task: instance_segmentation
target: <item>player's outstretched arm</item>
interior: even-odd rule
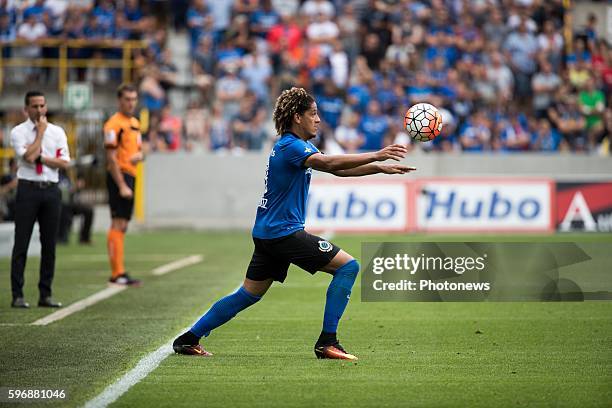
[[[313,169],[334,174],[338,171],[352,169],[372,163],[377,162],[381,162],[390,159],[398,161],[405,157],[407,150],[404,145],[394,144],[375,152],[362,153],[358,154],[327,155],[316,153],[308,157],[304,162],[304,166],[313,168]]]
[[[405,174],[416,170],[416,168],[399,164],[388,164],[372,163],[351,169],[335,171],[331,173],[340,177],[357,177],[376,174]]]

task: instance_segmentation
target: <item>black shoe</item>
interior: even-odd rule
[[[63,305],[59,302],[54,301],[51,297],[45,297],[47,298],[43,298],[39,299],[38,304],[39,307],[60,308]]]
[[[142,285],[142,283],[140,280],[131,278],[125,271],[124,273],[114,278],[109,279],[109,283],[116,285],[138,287]]]
[[[331,344],[324,345],[319,343],[315,344],[314,350],[315,354],[318,359],[333,359],[350,360],[355,361],[359,359],[357,357],[345,351],[338,341],[336,339],[335,343]]]
[[[190,345],[186,338],[191,333],[187,332],[174,340],[173,345],[173,349],[177,354],[190,355],[200,356],[205,357],[212,356],[212,353],[209,352],[202,348],[202,346],[196,342]]]
[[[14,299],[13,300],[11,303],[11,307],[16,308],[28,308],[30,307],[29,303],[27,303],[23,297],[19,297]]]

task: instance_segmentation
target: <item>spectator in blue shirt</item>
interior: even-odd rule
[[[191,44],[191,50],[194,50],[197,46],[200,37],[204,34],[207,23],[207,18],[209,15],[208,9],[204,0],[195,0],[187,12],[187,25],[189,29]]]
[[[88,40],[98,40],[102,39],[104,35],[104,31],[102,27],[99,22],[99,20],[97,16],[93,14],[90,14],[87,19],[88,20],[83,29],[82,34],[83,37]],[[87,58],[86,56],[83,57]]]
[[[344,104],[343,99],[339,96],[338,91],[333,82],[329,79],[325,82],[324,89],[324,93],[317,98],[317,106],[322,122],[324,128],[331,131],[331,133],[338,127]]]
[[[142,38],[142,31],[141,24],[143,20],[143,14],[141,10],[139,5],[138,0],[126,0],[122,13],[125,19],[125,28],[128,32],[128,39],[134,40],[138,40]]]
[[[11,18],[9,13],[3,12],[3,10],[0,10],[0,42],[5,43],[13,42],[16,38],[16,27],[11,24]],[[10,57],[11,53],[11,48],[3,45],[2,52],[2,57],[6,58]]]
[[[414,83],[408,87],[407,92],[409,98],[412,104],[425,101],[430,99],[433,93],[433,89],[429,86],[429,79],[426,74],[422,71],[418,71],[416,75]]]
[[[434,35],[428,37],[427,40],[429,46],[425,52],[425,61],[432,61],[438,57],[442,57],[445,61],[446,67],[454,66],[460,54],[455,45],[454,46],[456,40],[453,34],[444,30],[437,30]]]
[[[269,30],[274,26],[280,22],[280,16],[273,8],[270,0],[262,0],[260,8],[259,8],[253,12],[250,19],[251,25],[251,29],[259,38],[266,38]]]
[[[224,68],[230,67],[230,69],[234,69],[239,67],[242,61],[242,58],[244,54],[244,51],[236,46],[233,41],[227,40],[219,44],[216,54],[219,67]]]
[[[13,3],[11,3],[7,0],[0,0],[0,16],[6,14],[8,14],[11,26],[16,27],[17,23],[17,9]]]
[[[506,152],[517,152],[527,150],[530,143],[530,136],[526,126],[520,119],[518,115],[512,114],[509,119],[504,121],[501,126],[501,130],[499,140],[500,150]]]
[[[389,77],[384,77],[381,82],[381,83],[376,92],[376,99],[380,102],[382,111],[388,115],[392,115],[398,104],[397,98],[393,88],[393,83]]]
[[[44,13],[49,13],[49,10],[44,6],[45,0],[36,0],[33,5],[26,8],[23,12],[23,19],[26,20],[32,15],[36,16],[37,21],[42,22]]]
[[[482,111],[477,111],[472,117],[467,120],[460,134],[460,141],[463,151],[474,152],[479,152],[489,149],[491,138],[490,124],[486,117],[485,113]]]
[[[100,31],[100,33],[103,38],[111,38],[114,36],[115,26],[115,10],[113,4],[110,0],[101,0],[98,6],[94,9],[92,14],[96,17],[97,24]]]
[[[361,83],[356,83],[348,88],[347,93],[347,102],[352,109],[353,110],[360,113],[364,112],[370,100],[371,95],[370,94],[368,88],[365,84]]]
[[[362,151],[372,151],[381,149],[388,144],[388,137],[389,125],[388,118],[382,114],[380,103],[374,100],[371,100],[368,105],[366,113],[361,120],[359,131],[365,137],[365,142],[361,148]]]
[[[11,18],[9,13],[4,12],[0,9],[0,42],[6,43],[14,41],[16,38],[16,27],[11,24]]]
[[[533,132],[531,140],[532,150],[547,152],[554,152],[558,151],[561,140],[561,135],[556,130],[552,128],[548,119],[543,118],[538,121],[536,130]]]

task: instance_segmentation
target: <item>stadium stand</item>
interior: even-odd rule
[[[612,128],[612,49],[597,30],[599,16],[591,14],[584,25],[571,24],[567,0],[419,0],[250,0],[136,1],[0,0],[1,77],[4,88],[34,83],[56,83],[61,92],[69,81],[83,81],[93,84],[96,96],[120,81],[137,81],[141,91],[141,121],[152,150],[166,151],[187,150],[225,152],[260,150],[274,137],[270,123],[271,103],[280,90],[294,85],[306,87],[316,95],[323,124],[317,145],[330,152],[372,150],[392,142],[410,142],[400,124],[405,110],[416,101],[428,101],[441,109],[445,125],[442,136],[417,148],[427,151],[559,152],[564,151],[608,153]]]

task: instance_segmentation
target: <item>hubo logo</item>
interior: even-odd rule
[[[535,231],[540,230],[545,231],[551,229],[551,185],[549,181],[513,180],[469,180],[463,181],[428,181],[417,186],[417,214],[416,221],[418,229],[433,230],[454,230],[459,231],[464,229],[489,231],[493,228],[516,231],[523,230]]]
[[[320,201],[312,200],[312,206],[315,213],[316,217],[321,219],[343,217],[349,220],[354,219],[360,219],[372,215],[379,219],[385,220],[393,218],[396,213],[397,209],[396,203],[391,199],[381,198],[377,200],[373,200],[369,197],[361,195],[351,190],[347,195],[342,197],[337,200],[332,201],[327,197],[321,197]]]
[[[407,188],[405,184],[399,183],[363,182],[357,183],[349,181],[341,183],[317,181],[316,177],[310,189],[307,204],[307,229],[316,230],[334,230],[338,231],[361,230],[367,230],[371,231],[380,230],[388,231],[392,230],[401,231],[405,229],[407,222]]]
[[[413,256],[405,253],[403,254],[397,254],[392,257],[375,257],[372,261],[372,272],[378,275],[382,274],[386,271],[405,271],[413,275],[419,271],[452,271],[461,276],[465,271],[482,271],[486,266],[485,261],[487,257],[486,253],[479,257],[435,256],[426,256],[424,253],[419,256]]]
[[[333,248],[332,244],[327,241],[323,240],[319,240],[321,241],[318,241],[319,246],[319,250],[323,252],[330,252],[332,249]]]
[[[493,191],[489,197],[475,198],[472,196],[461,196],[458,192],[452,191],[445,197],[441,197],[440,192],[424,190],[423,194],[427,195],[430,199],[427,209],[427,218],[432,218],[435,212],[442,212],[446,218],[451,218],[457,216],[461,218],[494,219],[508,218],[511,214],[515,214],[522,219],[530,220],[535,218],[539,215],[541,204],[537,199],[530,197],[521,197],[513,199],[509,197],[504,197],[499,191]]]

